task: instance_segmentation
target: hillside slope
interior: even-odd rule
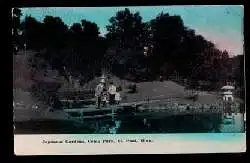
[[[32,53],[28,53],[28,55],[26,56],[21,54],[19,55],[13,55],[13,89],[21,89],[24,91],[26,91],[30,89],[34,83],[32,80],[32,76],[31,69],[28,62],[28,58],[32,55],[33,55]]]
[[[158,81],[148,82],[144,82],[136,83],[137,91],[136,93],[128,93],[128,89],[127,89],[129,85],[133,84],[133,82],[127,81],[111,75],[110,77],[111,78],[106,80],[108,85],[109,81],[113,81],[116,86],[121,86],[122,88],[121,94],[122,98],[122,102],[129,102],[144,101],[148,99],[150,100],[153,99],[160,99],[163,101],[170,100],[174,102],[183,103],[193,103],[193,101],[191,100],[186,99],[186,93],[184,90],[184,86],[182,86],[172,81],[164,81],[162,82]],[[221,97],[215,93],[211,94],[207,92],[202,92],[202,90],[199,94],[198,98],[197,103],[204,104],[214,104],[218,102]],[[87,89],[95,89],[96,85],[100,82],[100,77],[96,77],[96,78],[85,84],[83,87]]]
[[[16,103],[14,113],[15,120],[21,120],[36,119],[44,117],[46,111],[47,113],[48,104],[46,100],[42,100],[34,96],[34,94],[38,94],[40,96],[44,96],[44,99],[48,98],[46,90],[46,86],[52,84],[52,88],[54,84],[59,85],[67,81],[61,76],[59,74],[56,70],[52,70],[52,68],[44,61],[40,58],[35,57],[35,52],[27,51],[25,56],[23,51],[17,55],[13,55],[13,101]],[[35,63],[35,67],[30,61],[34,59],[41,62]],[[35,110],[31,107],[36,104],[40,107]],[[49,113],[45,116],[50,118],[50,114],[54,113]],[[34,87],[39,88],[34,91]],[[45,64],[45,67],[41,66]]]

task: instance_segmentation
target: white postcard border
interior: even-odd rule
[[[193,153],[240,153],[246,151],[246,133],[239,134],[233,133],[214,133],[212,134],[120,134],[114,135],[90,134],[82,135],[78,134],[72,135],[14,135],[14,151],[16,155],[85,155],[108,154],[170,154]],[[63,143],[45,143],[52,140],[55,141],[63,141]],[[141,142],[141,139],[143,139],[150,142]],[[114,143],[108,142],[107,141],[108,140],[114,141]],[[122,143],[118,143],[118,140],[122,140]],[[85,143],[79,142],[81,143],[75,141],[84,141]],[[133,140],[137,140],[137,142],[133,142]],[[88,141],[92,141],[92,143],[88,143]],[[93,142],[95,139],[96,143]],[[103,140],[106,140],[104,143]]]

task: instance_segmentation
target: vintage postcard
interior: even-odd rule
[[[13,8],[12,12],[13,20],[13,119],[14,149],[16,155],[85,155],[108,154],[158,154],[246,152],[246,146],[246,108],[244,42],[243,22],[244,10],[243,6],[232,6],[146,6],[102,7],[85,7]]]

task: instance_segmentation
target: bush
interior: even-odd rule
[[[163,76],[160,76],[159,79],[160,82],[163,82],[164,80]]]
[[[117,91],[122,91],[122,86],[118,86],[117,89]]]
[[[128,87],[129,90],[128,93],[136,93],[137,92],[137,88],[136,84],[130,84]]]

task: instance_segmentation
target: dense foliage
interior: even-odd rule
[[[81,22],[75,22],[72,26],[68,27],[59,17],[46,16],[42,22],[37,21],[34,17],[28,16],[20,24],[20,19],[21,13],[19,9],[15,9],[14,26],[14,32],[13,37],[18,46],[23,48],[25,42],[27,46],[27,49],[39,51],[42,57],[46,60],[56,69],[63,73],[65,66],[74,76],[82,76],[81,80],[86,81],[91,79],[95,76],[100,74],[102,70],[108,71],[122,78],[138,81],[144,80],[145,81],[158,79],[160,76],[166,79],[173,77],[173,76],[191,81],[205,81],[213,83],[224,82],[227,80],[235,79],[238,85],[242,86],[243,68],[243,63],[237,64],[233,61],[243,59],[242,55],[233,59],[229,57],[228,52],[219,50],[212,42],[208,41],[202,36],[195,33],[195,31],[186,27],[181,17],[176,15],[171,16],[167,13],[161,13],[155,18],[148,22],[143,22],[139,12],[133,13],[127,8],[125,10],[119,11],[114,16],[110,18],[105,37],[100,36],[99,28],[96,23],[86,20],[81,20]],[[17,29],[24,32],[20,35],[17,34]]]

